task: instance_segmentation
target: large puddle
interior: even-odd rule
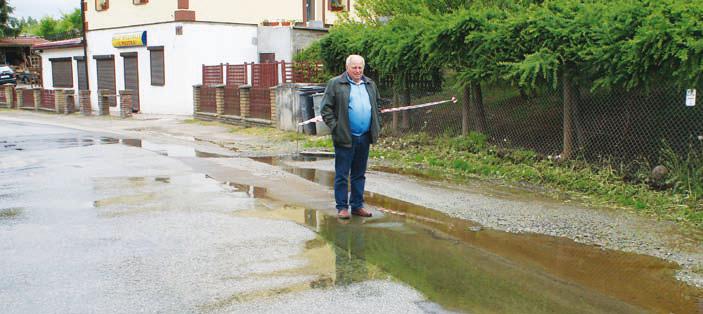
[[[534,234],[515,234],[487,229],[470,221],[454,218],[437,211],[380,195],[366,192],[366,200],[368,204],[379,209],[382,215],[368,219],[355,217],[350,222],[337,220],[332,214],[309,209],[283,215],[293,220],[295,215],[303,217],[305,224],[348,256],[356,257],[355,266],[339,265],[339,269],[353,269],[351,273],[342,277],[363,280],[365,264],[369,264],[379,268],[422,292],[431,300],[451,309],[472,312],[555,312],[559,313],[606,312],[642,312],[703,313],[703,291],[675,280],[676,264],[652,257],[610,250],[578,243],[568,239]],[[283,166],[285,170],[322,185],[332,187],[334,175],[331,171],[285,166],[275,158],[255,158],[259,161]],[[263,217],[271,214],[260,212]]]

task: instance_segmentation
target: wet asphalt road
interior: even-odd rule
[[[659,312],[686,313],[701,311],[703,293],[674,280],[676,265],[652,257],[601,249],[560,238],[530,234],[518,235],[493,230],[425,208],[373,193],[366,196],[375,213],[374,218],[339,222],[327,208],[331,195],[325,194],[333,173],[303,166],[287,166],[276,158],[216,158],[223,156],[199,151],[186,144],[178,145],[35,124],[0,120],[0,313],[124,313],[147,312],[182,313],[330,313],[438,313],[449,309],[466,312],[507,313],[626,313]],[[300,199],[313,198],[302,207],[276,200],[294,194]],[[301,178],[316,182],[307,189],[288,188]],[[267,188],[240,183],[278,181]],[[240,177],[248,171],[250,179]]]
[[[141,148],[110,136],[26,123],[0,121],[0,313],[125,313],[148,312],[177,313],[212,312],[328,312],[342,308],[351,312],[434,312],[443,310],[410,287],[390,280],[382,272],[344,286],[331,287],[329,283],[335,272],[334,250],[309,229],[291,221],[244,217],[236,213],[254,210],[262,206],[252,195],[253,188],[223,184],[195,171],[180,161],[197,157],[197,152],[185,147],[151,145]]]

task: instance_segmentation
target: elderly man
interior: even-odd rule
[[[363,57],[356,55],[350,55],[346,60],[346,72],[330,80],[327,85],[322,103],[321,115],[325,123],[332,131],[332,138],[335,149],[335,175],[334,190],[337,213],[340,219],[349,219],[351,214],[370,218],[373,214],[364,208],[364,195],[365,178],[370,144],[376,142],[380,133],[381,117],[379,105],[381,101],[376,84],[363,74],[365,63]],[[351,181],[351,197],[348,192],[349,181]]]

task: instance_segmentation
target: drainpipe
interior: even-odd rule
[[[84,2],[84,0],[80,0],[82,21],[82,29],[83,43],[84,57],[85,77],[87,90],[90,90],[89,70],[88,66],[89,60],[87,52],[87,48],[86,23],[86,16],[87,2]],[[80,90],[80,86],[77,86],[77,89]]]

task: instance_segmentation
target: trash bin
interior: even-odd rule
[[[317,116],[321,115],[321,106],[322,100],[324,96],[324,93],[317,93],[312,95],[313,102],[314,106],[314,110],[315,116]],[[316,122],[316,129],[317,135],[327,135],[331,133],[331,132],[327,125],[323,122]]]
[[[312,95],[324,91],[324,87],[318,86],[308,86],[300,88],[298,93],[300,106],[300,122],[305,121],[314,118],[316,115],[313,102]],[[303,125],[302,129],[304,134],[315,135],[316,133],[316,123],[308,123],[310,124]]]

